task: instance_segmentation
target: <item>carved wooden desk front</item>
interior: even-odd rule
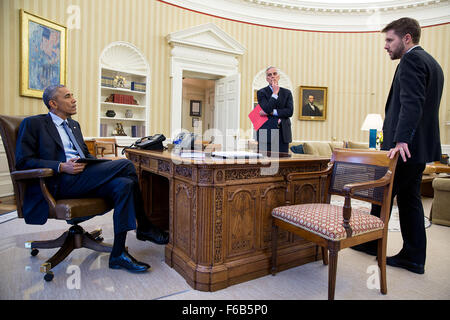
[[[194,289],[205,291],[215,291],[231,285],[266,275],[270,273],[271,251],[271,211],[274,207],[285,205],[287,195],[292,203],[320,202],[324,187],[319,176],[311,175],[298,182],[286,193],[286,174],[293,172],[312,172],[324,169],[330,158],[305,155],[294,155],[288,158],[257,160],[216,160],[209,158],[198,160],[177,157],[166,151],[127,150],[127,156],[137,168],[147,213],[151,221],[163,228],[169,229],[170,241],[165,248],[165,262],[179,272]],[[279,269],[286,269],[316,260],[321,258],[320,251],[313,244],[287,232],[280,232],[279,251]]]

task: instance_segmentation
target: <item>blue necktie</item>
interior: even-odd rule
[[[76,151],[77,151],[81,158],[85,158],[85,156],[82,150],[76,140],[66,121],[63,121],[63,127],[68,135],[72,143],[75,147]]]

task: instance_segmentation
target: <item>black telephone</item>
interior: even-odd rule
[[[137,148],[149,150],[162,150],[163,148],[162,142],[166,139],[164,135],[162,134],[154,134],[156,135],[144,137],[140,139],[139,139],[134,143]]]
[[[154,134],[156,135],[144,137],[137,140],[130,146],[126,147],[122,150],[122,155],[123,153],[124,155],[125,149],[133,149],[135,148],[149,150],[163,150],[164,148],[163,144],[161,143],[167,138],[162,134]]]

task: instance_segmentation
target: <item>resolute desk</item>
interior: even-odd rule
[[[285,205],[287,195],[293,204],[311,202],[321,202],[324,185],[323,179],[316,174],[306,175],[304,180],[296,181],[287,191],[286,175],[293,172],[312,172],[326,169],[329,158],[306,155],[294,155],[284,158],[271,158],[243,160],[206,158],[202,159],[182,158],[167,151],[155,151],[127,149],[126,153],[137,169],[147,214],[151,221],[163,228],[169,229],[170,237],[169,243],[165,247],[165,262],[179,272],[194,289],[205,291],[214,291],[269,274],[271,266],[271,211],[274,207]],[[320,259],[322,253],[314,244],[285,231],[279,233],[279,269],[283,270]]]

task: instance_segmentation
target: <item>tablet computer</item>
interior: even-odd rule
[[[74,162],[81,163],[97,163],[109,161],[112,161],[112,159],[105,159],[89,158],[80,158]]]

